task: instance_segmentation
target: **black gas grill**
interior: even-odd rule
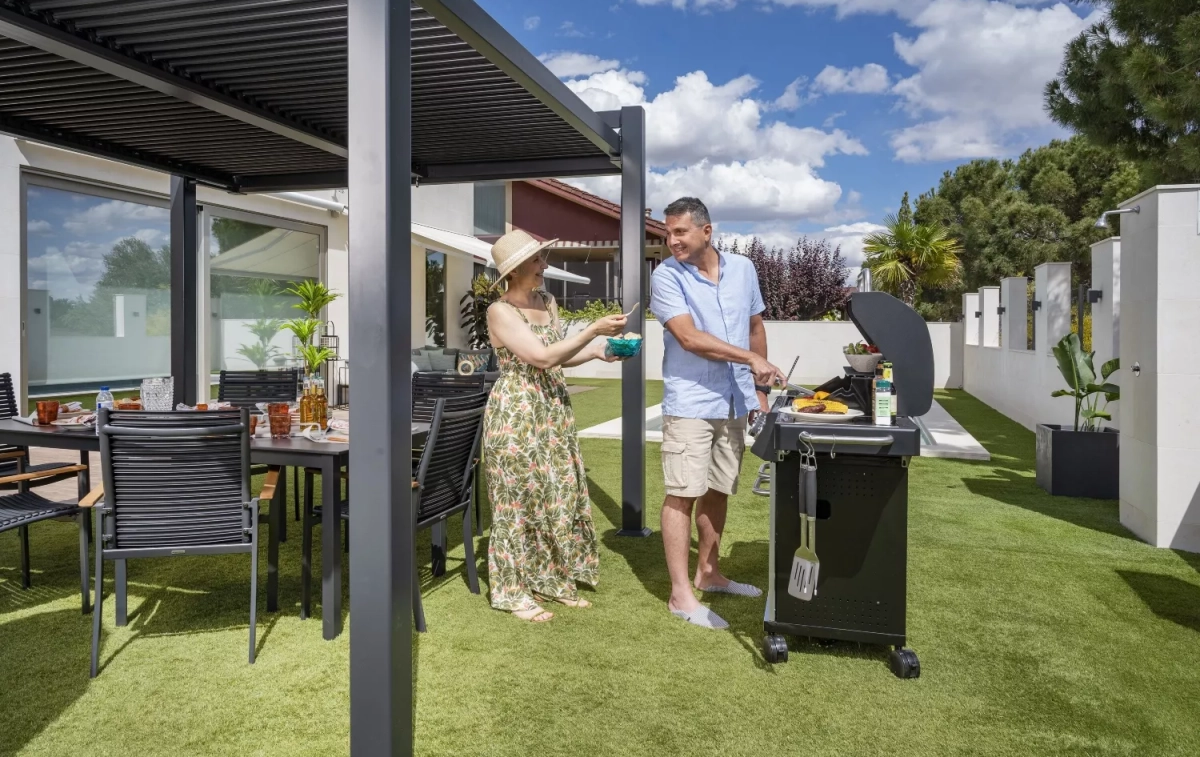
[[[927,324],[910,308],[884,292],[854,293],[849,304],[850,316],[867,342],[876,346],[893,365],[898,404],[895,426],[874,425],[871,385],[874,375],[847,371],[819,388],[851,408],[864,411],[863,417],[840,423],[803,421],[778,413],[779,406],[805,391],[792,387],[781,396],[756,436],[752,451],[770,464],[770,580],[764,624],[764,654],[770,663],[787,661],[787,636],[849,641],[894,647],[890,655],[891,670],[902,679],[920,675],[916,654],[906,648],[906,592],[908,468],[909,458],[920,453],[922,431],[916,419],[930,410],[933,390],[933,352]],[[816,550],[820,564],[815,592],[807,602],[788,593],[793,556],[801,542],[801,451],[816,452]]]

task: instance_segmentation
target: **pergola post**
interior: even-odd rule
[[[409,350],[411,317],[411,7],[409,0],[356,0],[348,5],[349,93],[349,186],[355,209],[350,218],[349,290],[348,297],[356,398],[361,410],[354,412],[354,434],[350,455],[350,492],[355,514],[351,520],[350,593],[354,616],[350,628],[350,743],[352,756],[413,755],[414,740],[412,624],[414,573],[411,468],[411,395]]]
[[[198,400],[199,351],[198,346],[199,245],[196,191],[196,180],[172,175],[170,211],[171,271],[171,351],[170,366],[173,379],[173,402],[195,405]]]
[[[635,106],[621,108],[622,179],[620,237],[621,289],[623,309],[640,303],[629,319],[626,330],[644,334],[644,313],[649,304],[644,298],[646,177],[645,156],[645,110]],[[645,350],[622,364],[622,522],[619,535],[644,537],[652,533],[645,525]]]

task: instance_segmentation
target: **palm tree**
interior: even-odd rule
[[[919,224],[909,219],[899,219],[894,215],[888,215],[884,220],[885,229],[864,237],[865,267],[871,271],[873,281],[878,288],[896,295],[910,306],[914,306],[918,294],[922,289],[946,287],[958,280],[961,268],[959,257],[963,249],[944,226],[937,224]]]

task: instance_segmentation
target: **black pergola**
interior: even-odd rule
[[[351,589],[355,615],[351,633],[351,750],[356,755],[413,753],[411,611],[415,582],[409,509],[411,390],[409,382],[411,189],[414,184],[621,174],[623,301],[647,304],[643,287],[645,179],[644,113],[640,107],[596,114],[471,0],[0,0],[0,132],[172,174],[172,368],[179,401],[195,402],[198,391],[198,284],[197,183],[237,192],[271,192],[348,186],[353,200],[348,300],[355,353],[355,394],[386,410],[356,417],[353,443]],[[623,535],[644,535],[644,362],[640,356],[623,365]],[[640,309],[628,328],[642,330]]]

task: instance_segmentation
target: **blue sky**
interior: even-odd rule
[[[1064,44],[1101,17],[1091,5],[1038,0],[595,0],[481,0],[481,5],[595,109],[645,103],[648,112],[649,200],[657,215],[668,201],[684,193],[700,195],[710,206],[720,234],[757,234],[778,245],[803,233],[842,244],[852,264],[859,262],[861,236],[897,206],[904,190],[915,195],[934,186],[944,171],[976,157],[1007,157],[1065,134],[1044,115],[1041,88],[1059,70]],[[615,197],[614,179],[579,182],[595,192]]]

